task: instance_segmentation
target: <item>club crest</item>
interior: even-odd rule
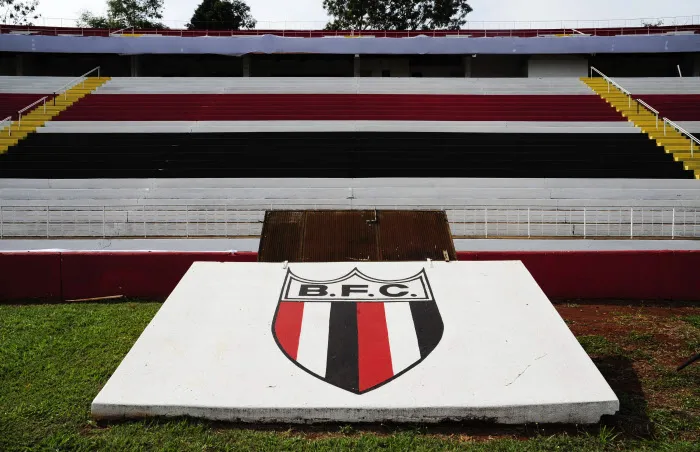
[[[419,364],[436,348],[442,337],[444,326],[425,271],[400,280],[383,280],[370,277],[355,269],[338,279],[323,281],[303,278],[296,275],[289,269],[284,280],[279,301],[272,324],[272,334],[284,355],[306,372],[332,385],[357,394],[364,394],[395,379]]]

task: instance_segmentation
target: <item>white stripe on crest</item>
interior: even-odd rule
[[[329,323],[331,306],[331,302],[311,302],[304,305],[297,356],[297,362],[312,372],[325,378],[327,360],[327,356],[329,332]]]
[[[385,312],[393,369],[395,375],[399,373],[420,360],[420,352],[417,335],[409,303],[401,302],[385,303]]]

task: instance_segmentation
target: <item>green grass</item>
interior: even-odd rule
[[[611,356],[624,355],[624,351],[621,347],[605,338],[604,336],[596,335],[579,336],[578,338],[579,342],[587,353],[590,355],[601,356]]]
[[[692,325],[697,328],[700,329],[700,315],[691,315],[681,318]]]
[[[517,427],[498,434],[498,439],[486,440],[480,427],[455,425],[447,427],[345,426],[305,427],[284,426],[254,428],[238,425],[227,425],[184,419],[140,421],[98,425],[90,419],[90,403],[160,306],[156,303],[128,303],[0,306],[0,451],[39,450],[102,450],[129,451],[154,450],[179,451],[234,450],[304,450],[325,451],[346,450],[373,451],[378,449],[395,451],[420,450],[528,451],[571,450],[665,450],[682,451],[699,450],[692,442],[676,440],[678,433],[698,425],[688,414],[649,408],[648,415],[662,433],[648,440],[627,435],[616,427],[606,426],[565,432],[561,429],[552,433],[538,427]],[[589,336],[581,338],[585,348],[598,352],[616,351],[617,347],[604,338]]]

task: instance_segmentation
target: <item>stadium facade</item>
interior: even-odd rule
[[[598,282],[636,257],[594,255],[563,266],[565,274],[550,271],[570,256],[529,257],[515,253],[504,257],[523,259],[550,296],[585,294],[606,296],[697,297],[700,291],[689,264],[697,255],[661,251],[696,249],[700,230],[700,155],[696,136],[700,130],[700,26],[605,29],[515,30],[475,30],[451,32],[372,32],[276,31],[212,32],[74,29],[0,26],[0,119],[7,116],[0,129],[0,240],[4,249],[99,249],[116,245],[132,249],[161,249],[162,239],[205,239],[209,242],[169,241],[168,250],[256,250],[266,211],[336,209],[444,209],[460,259],[470,259],[475,239],[522,238],[505,251],[553,249],[532,238],[581,238],[577,249],[653,249],[661,253],[645,255],[659,272],[649,277],[649,286],[639,286],[639,267],[609,280],[596,292],[582,287],[580,276],[594,261]],[[47,269],[59,264],[59,283],[36,290],[65,298],[63,281],[73,264],[74,274],[94,270],[93,288],[106,284],[104,263],[70,258],[45,256]],[[124,294],[139,295],[128,275],[143,262],[122,256],[117,285]],[[15,258],[8,257],[8,291],[26,278]],[[92,295],[87,278],[70,296]],[[160,294],[183,274],[178,270],[158,289]]]

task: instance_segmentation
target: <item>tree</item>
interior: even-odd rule
[[[249,7],[243,0],[203,0],[201,4],[196,9],[187,27],[191,29],[228,30],[250,29],[255,27],[257,21],[251,16]]]
[[[167,28],[161,23],[157,21],[163,17],[162,13],[164,0],[107,0],[107,16],[97,16],[88,11],[82,12],[78,21],[78,26],[82,27],[97,28],[136,28],[143,29],[147,28],[156,29],[160,29]]]
[[[362,30],[366,29],[387,30],[423,30],[446,29],[458,29],[466,23],[466,15],[473,10],[466,0],[323,0],[323,7],[333,19],[327,24],[326,28],[331,30],[354,29]]]
[[[0,0],[0,23],[15,25],[33,25],[31,21],[40,17],[40,14],[36,12],[38,5],[38,0]]]

